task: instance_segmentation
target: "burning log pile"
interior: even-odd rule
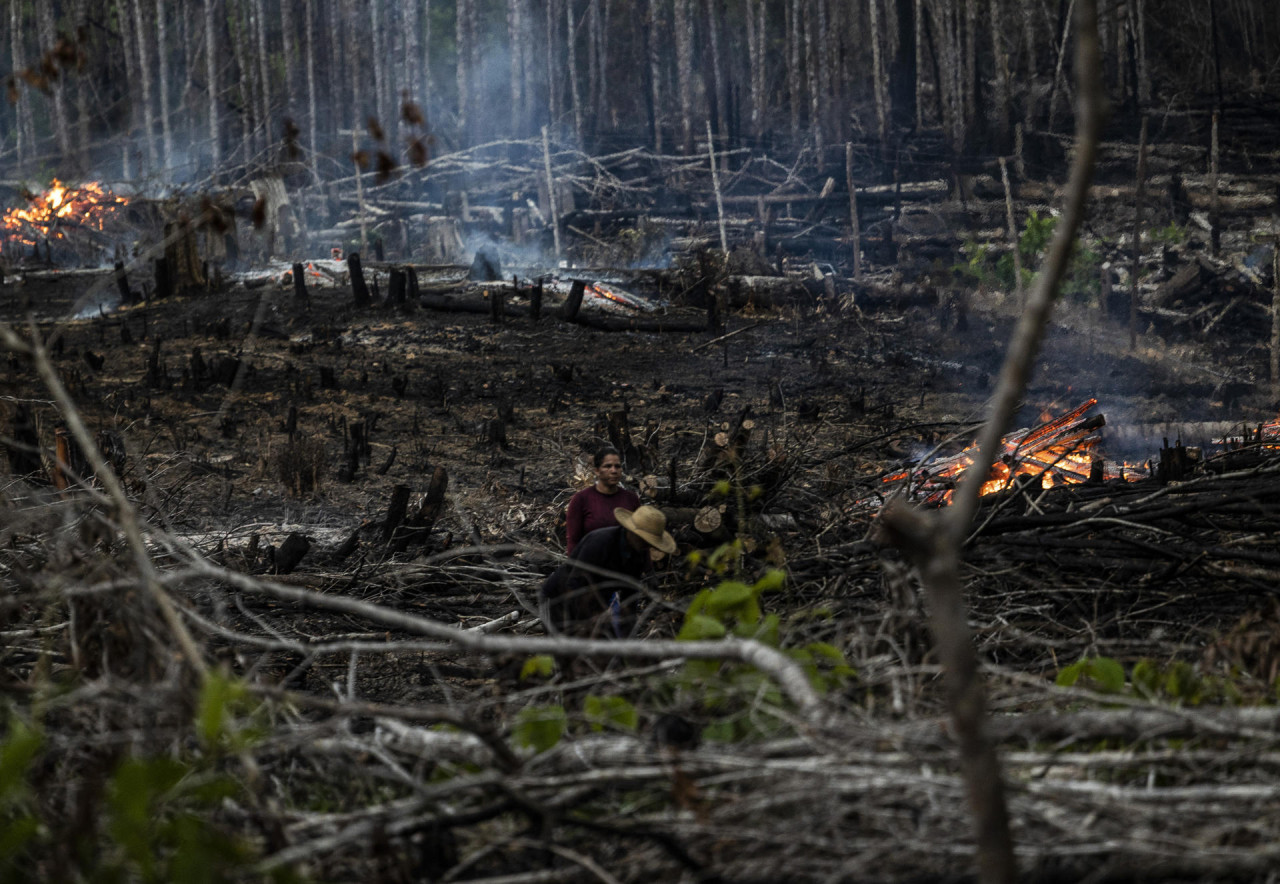
[[[12,265],[24,260],[34,259],[49,264],[54,260],[53,247],[54,243],[82,258],[93,254],[100,259],[121,244],[121,235],[125,228],[119,210],[129,205],[130,200],[93,181],[71,186],[54,179],[49,189],[41,193],[23,193],[27,206],[8,209],[0,219],[1,236],[0,253]]]
[[[1098,431],[1105,425],[1105,416],[1084,417],[1098,402],[1090,399],[1068,412],[1036,427],[1017,431],[1004,437],[1001,451],[981,489],[984,496],[1007,490],[1016,485],[1031,485],[1046,489],[1061,485],[1087,482],[1098,484],[1109,479],[1134,479],[1146,476],[1145,468],[1122,464],[1109,465],[1097,452],[1103,437]],[[886,484],[907,481],[906,494],[926,505],[949,504],[955,481],[972,465],[976,451],[971,445],[958,454],[938,460],[928,459],[924,464],[886,476],[882,481]]]

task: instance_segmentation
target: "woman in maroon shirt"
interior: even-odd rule
[[[596,477],[594,484],[576,493],[569,502],[566,517],[566,537],[567,553],[571,554],[579,541],[587,534],[596,529],[618,525],[613,510],[620,508],[634,511],[641,505],[637,494],[621,486],[622,468],[620,453],[611,446],[605,446],[596,451],[593,460]]]

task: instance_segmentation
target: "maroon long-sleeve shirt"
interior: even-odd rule
[[[640,506],[640,500],[634,492],[621,487],[611,495],[600,493],[593,484],[574,494],[569,503],[566,516],[566,538],[567,552],[571,554],[578,543],[585,535],[596,529],[618,525],[613,513],[615,508],[634,510]]]

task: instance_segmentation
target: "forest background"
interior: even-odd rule
[[[367,0],[200,0],[184,4],[158,0],[8,0],[1,22],[9,99],[0,110],[0,160],[11,177],[89,177],[165,186],[300,164],[320,178],[350,173],[350,156],[380,140],[385,154],[398,164],[489,141],[530,138],[547,126],[553,139],[592,152],[643,145],[657,152],[692,152],[708,122],[722,147],[748,146],[764,151],[810,147],[818,158],[849,140],[877,143],[887,154],[924,132],[940,133],[951,156],[1011,153],[1019,133],[1068,127],[1072,95],[1069,0],[777,0]],[[1104,85],[1112,102],[1111,128],[1136,138],[1138,116],[1147,112],[1165,117],[1274,96],[1280,85],[1280,17],[1267,0],[1114,0],[1099,5]]]

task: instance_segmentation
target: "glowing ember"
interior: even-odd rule
[[[7,210],[0,221],[10,241],[30,246],[41,240],[59,239],[64,238],[68,230],[78,228],[102,231],[106,221],[115,210],[128,204],[128,199],[112,193],[96,183],[90,182],[73,188],[54,178],[48,191],[42,194],[27,194],[28,207]]]
[[[1041,489],[1086,482],[1092,477],[1103,480],[1119,478],[1136,479],[1146,475],[1146,469],[1126,464],[1107,464],[1096,453],[1102,440],[1098,431],[1106,421],[1101,415],[1090,418],[1083,417],[1098,401],[1091,399],[1060,417],[1051,419],[1036,427],[1019,430],[1004,437],[1001,450],[980,490],[983,496],[1008,489],[1020,477],[1030,477],[1024,481],[1039,482]],[[884,477],[884,483],[910,481],[912,494],[928,504],[944,505],[950,502],[952,491],[959,477],[972,466],[978,452],[974,443],[956,455]]]

